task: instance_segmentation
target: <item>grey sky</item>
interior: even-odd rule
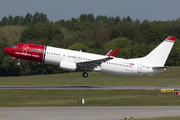
[[[161,21],[171,20],[175,20],[180,17],[179,10],[180,12],[180,0],[1,0],[0,3],[0,21],[4,16],[8,17],[10,15],[15,16],[20,15],[24,16],[24,18],[27,13],[35,14],[35,12],[42,12],[47,15],[49,20],[52,21],[57,21],[61,19],[67,20],[73,18],[71,17],[77,18],[82,14],[87,14],[92,13],[95,17],[99,15],[114,16],[119,15],[120,17],[121,18],[129,16],[134,20],[138,19],[142,21],[148,19],[149,21],[158,20],[156,21],[163,20]]]

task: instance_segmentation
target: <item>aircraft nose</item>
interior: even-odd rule
[[[5,53],[9,53],[11,49],[9,48],[11,47],[6,47],[8,48],[4,48],[3,50]]]
[[[8,49],[9,48],[4,48],[3,51],[7,53]]]

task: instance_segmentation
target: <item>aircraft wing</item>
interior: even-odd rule
[[[78,69],[83,70],[88,70],[90,71],[95,70],[93,69],[101,65],[102,63],[110,60],[114,58],[111,57],[107,57],[105,58],[91,61],[80,62],[76,63],[76,64],[78,68]]]

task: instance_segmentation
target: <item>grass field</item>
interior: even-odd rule
[[[0,107],[33,107],[37,106],[41,107],[48,106],[81,106],[83,105],[78,104],[78,100],[79,98],[83,98],[85,100],[85,104],[83,106],[177,106],[180,105],[180,97],[178,96],[173,96],[173,93],[161,93],[160,90],[0,90]]]
[[[180,67],[174,67],[176,68],[171,68],[167,69],[165,73],[153,75],[151,76],[123,76],[113,75],[109,74],[88,72],[89,73],[89,77],[87,78],[83,78],[82,76],[82,72],[76,72],[60,74],[42,75],[27,76],[11,77],[0,77],[0,86],[13,85],[106,85],[104,86],[113,85],[180,85]]]

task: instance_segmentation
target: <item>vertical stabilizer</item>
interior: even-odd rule
[[[176,37],[172,36],[170,36],[167,38],[158,46],[146,56],[142,58],[142,61],[146,63],[148,63],[153,66],[164,66],[165,63],[169,54],[176,39]]]

